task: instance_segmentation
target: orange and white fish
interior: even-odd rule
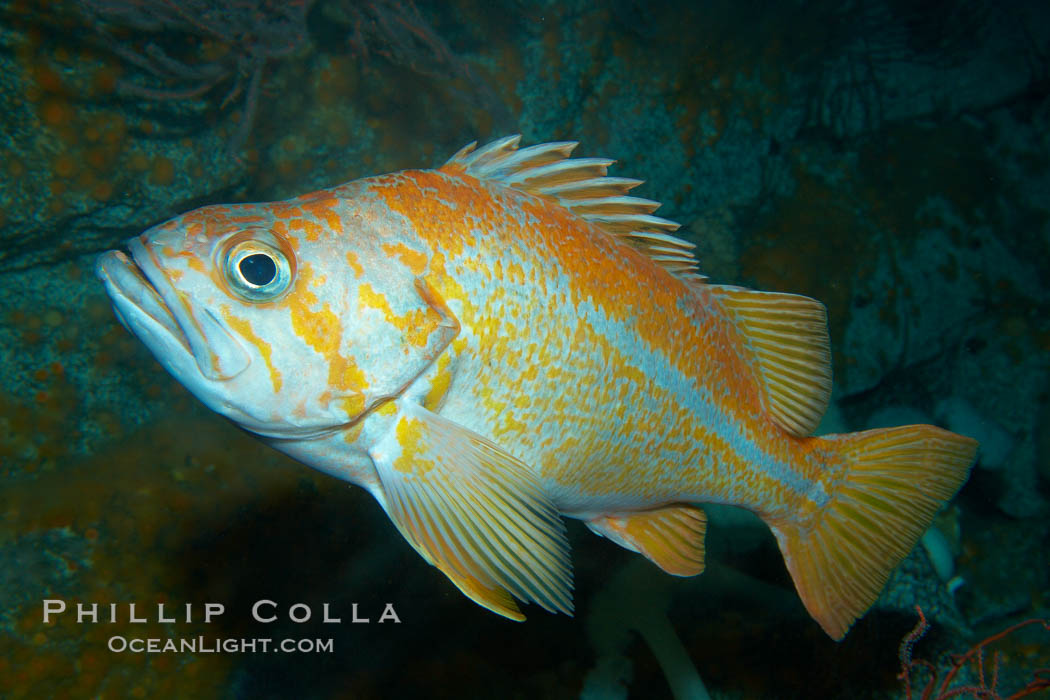
[[[583,520],[593,530],[679,576],[699,574],[704,566],[705,503],[731,504],[752,510],[772,528],[804,605],[829,635],[838,640],[875,600],[887,577],[966,478],[978,445],[972,440],[926,424],[810,438],[827,406],[832,385],[824,305],[805,297],[708,283],[697,272],[690,244],[671,235],[678,224],[652,215],[659,203],[626,194],[640,181],[606,175],[610,159],[570,157],[572,141],[520,148],[517,136],[462,150],[441,167],[366,178],[283,202],[208,206],[183,214],[128,241],[131,257],[115,250],[102,255],[97,268],[122,322],[144,341],[163,366],[208,406],[306,464],[368,489],[411,545],[475,602],[511,619],[524,620],[514,598],[571,613],[571,564],[561,515]]]

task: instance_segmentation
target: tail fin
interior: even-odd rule
[[[875,601],[894,567],[909,553],[938,510],[963,485],[976,455],[977,441],[928,425],[914,425],[817,438],[847,463],[842,477],[825,485],[831,500],[807,520],[796,522],[784,519],[770,523],[804,606],[833,639],[841,639],[856,619]]]

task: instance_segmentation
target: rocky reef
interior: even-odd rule
[[[210,3],[151,0],[0,1],[0,471],[0,651],[0,695],[7,697],[576,697],[599,686],[606,697],[661,697],[671,693],[658,659],[634,629],[607,625],[611,581],[659,589],[661,624],[669,624],[712,697],[901,697],[899,646],[921,607],[933,627],[919,650],[925,658],[965,648],[1021,619],[1050,616],[1050,255],[1050,9],[1038,2],[827,3],[515,2],[391,0]],[[836,387],[823,432],[930,421],[981,440],[981,454],[969,482],[898,571],[876,606],[839,645],[826,639],[797,601],[771,536],[752,520],[730,512],[713,513],[708,549],[714,569],[695,580],[646,581],[645,572],[620,575],[632,556],[572,525],[578,617],[571,619],[534,612],[523,626],[502,621],[464,600],[401,540],[368,495],[294,464],[200,408],[117,322],[92,271],[94,255],[177,213],[204,203],[279,199],[373,173],[439,164],[466,142],[520,132],[526,141],[578,140],[579,154],[617,158],[614,174],[647,179],[637,194],[665,203],[659,214],[680,221],[713,281],[805,294],[828,305]],[[117,653],[106,647],[112,637],[333,639],[335,653]],[[1049,635],[1027,627],[1002,641],[1001,686],[1019,687],[1050,662]],[[142,606],[148,621],[85,622],[68,613],[43,623],[43,600]],[[160,622],[155,607],[215,602],[227,607],[217,621]],[[279,619],[262,625],[249,612],[259,599],[274,600]],[[297,624],[287,612],[295,602],[310,607],[311,621]],[[396,606],[401,624],[377,624],[387,602]],[[321,621],[325,602],[341,614],[342,625]],[[595,628],[622,636],[595,642]],[[370,624],[351,624],[353,605]]]

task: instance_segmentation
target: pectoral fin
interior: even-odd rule
[[[619,516],[605,516],[586,521],[587,526],[594,532],[611,540],[627,549],[641,553],[667,573],[679,576],[692,576],[701,573],[704,568],[704,540],[706,528],[706,515],[700,507],[689,505],[673,505],[654,510]]]
[[[465,595],[484,607],[513,620],[525,619],[513,598],[536,603],[550,611],[572,612],[572,575],[564,526],[556,509],[526,465],[485,438],[420,407],[407,403],[400,405],[397,422],[371,452],[385,496],[385,509],[403,536],[430,563],[440,569]]]

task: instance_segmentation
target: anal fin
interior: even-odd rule
[[[667,573],[679,576],[693,576],[701,573],[704,568],[704,541],[706,529],[706,515],[701,508],[691,505],[673,505],[657,509],[623,515],[603,516],[586,521],[587,526],[594,532],[611,540],[627,549],[641,553]]]
[[[572,612],[572,577],[564,522],[527,465],[483,437],[413,403],[398,402],[399,413],[393,427],[370,452],[376,466],[382,490],[382,505],[403,536],[428,562],[442,571],[463,593],[477,603],[505,617],[519,621],[525,619],[513,598],[536,603],[550,611]]]

